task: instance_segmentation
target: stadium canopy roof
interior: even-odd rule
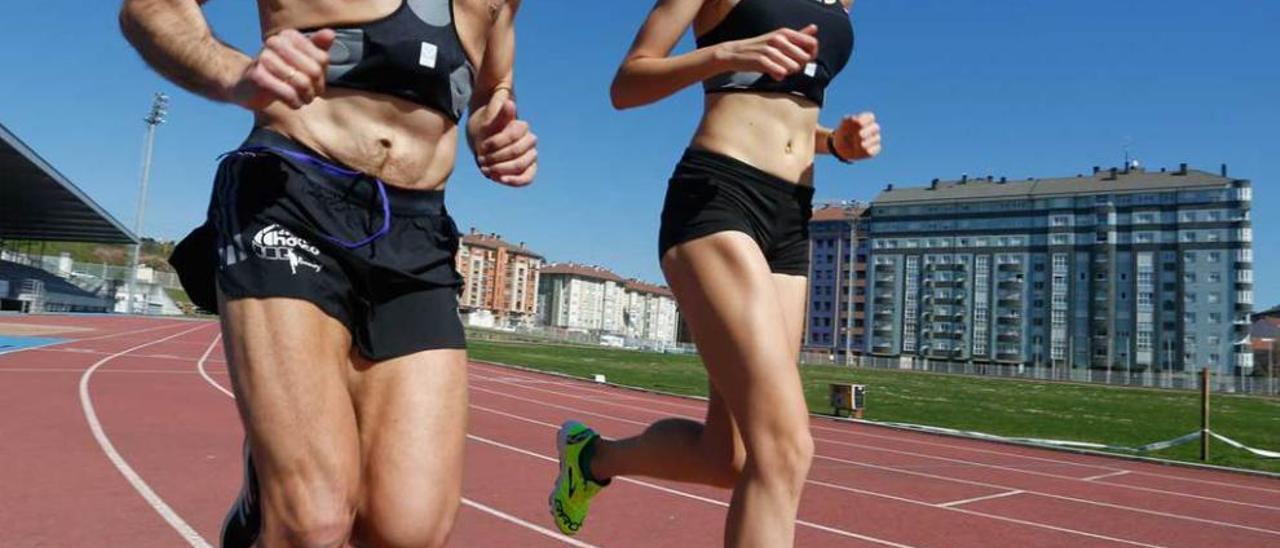
[[[0,240],[68,241],[119,244],[137,243],[136,236],[80,190],[4,126],[0,123]]]

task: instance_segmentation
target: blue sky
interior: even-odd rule
[[[1280,178],[1280,62],[1280,3],[1255,0],[1078,0],[1049,2],[1018,0],[859,0],[854,12],[859,44],[852,64],[829,91],[824,121],[864,110],[876,111],[885,130],[885,153],[876,161],[849,167],[822,160],[817,182],[819,200],[870,199],[886,184],[921,185],[938,176],[1068,176],[1122,163],[1125,142],[1147,167],[1176,166],[1180,161],[1208,171],[1228,162],[1232,175],[1254,180],[1258,306],[1280,303],[1280,285],[1267,283],[1280,265],[1271,231],[1280,229],[1280,193],[1272,191]],[[666,179],[698,120],[701,93],[691,89],[659,105],[618,114],[609,107],[607,84],[651,2],[644,0],[526,0],[519,22],[518,84],[521,111],[542,138],[540,180],[529,189],[511,190],[485,181],[464,157],[449,188],[449,205],[460,226],[498,232],[514,241],[525,241],[551,259],[604,264],[625,275],[661,280],[656,257],[657,220]],[[46,0],[5,5],[7,48],[0,48],[0,123],[5,124],[117,217],[132,223],[145,114],[154,90],[173,94],[170,122],[160,129],[145,235],[178,238],[202,219],[217,154],[235,147],[252,123],[248,113],[186,94],[149,71],[121,38],[116,25],[117,1]],[[239,48],[257,50],[258,34],[255,6],[247,0],[211,0],[205,10],[218,35]]]

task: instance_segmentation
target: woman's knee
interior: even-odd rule
[[[764,476],[795,485],[801,485],[808,474],[815,450],[814,441],[807,427],[778,432],[753,440],[749,449],[749,467],[754,468],[747,473],[756,472]]]

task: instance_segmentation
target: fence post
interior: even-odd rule
[[[1201,371],[1201,448],[1200,455],[1202,462],[1207,462],[1209,457],[1210,431],[1210,373],[1207,367]]]

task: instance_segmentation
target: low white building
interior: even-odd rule
[[[627,305],[624,317],[627,337],[665,343],[675,343],[677,338],[678,324],[679,319],[676,301],[669,288],[646,283],[635,279],[626,281],[625,288]]]
[[[539,272],[538,312],[541,322],[548,326],[588,332],[623,333],[626,298],[623,278],[605,268],[569,263],[545,265]]]
[[[626,337],[629,345],[650,346],[654,343],[671,344],[676,342],[679,320],[676,301],[668,288],[635,280],[626,280],[605,268],[567,263],[546,265],[539,273],[538,316],[542,324],[551,327],[583,332]]]

